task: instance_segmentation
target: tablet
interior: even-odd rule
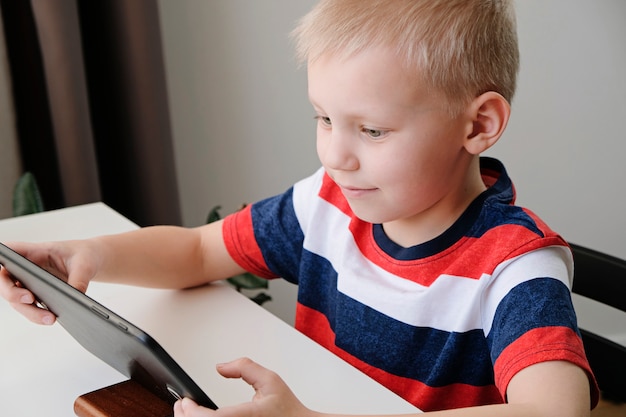
[[[189,397],[201,405],[213,409],[218,409],[212,401],[161,346],[149,335],[131,323],[76,289],[0,243],[0,264],[5,267],[12,277],[33,293],[40,304],[56,315],[58,321],[72,337],[76,339],[84,348],[127,377],[135,381],[171,405],[179,398]]]

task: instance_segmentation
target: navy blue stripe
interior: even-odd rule
[[[299,303],[322,313],[327,317],[330,323],[334,323],[336,318],[335,316],[338,292],[337,289],[337,273],[331,264],[328,260],[305,249],[302,254],[303,258],[302,262],[303,268],[299,285],[298,298]]]
[[[451,333],[430,328],[416,327],[400,322],[356,301],[337,291],[337,276],[328,261],[309,252],[304,253],[319,274],[315,275],[315,283],[300,283],[299,303],[324,314],[328,318],[330,325],[336,336],[337,346],[363,361],[375,367],[397,376],[418,380],[432,387],[438,387],[456,383],[463,383],[478,386],[494,384],[493,365],[490,359],[486,340],[481,329],[460,333]]]
[[[551,278],[537,278],[517,285],[501,301],[496,311],[491,331],[487,339],[492,351],[491,356],[494,363],[499,356],[506,347],[525,333],[536,328],[545,327],[547,322],[551,326],[562,326],[570,328],[578,333],[576,317],[569,290],[561,281]],[[523,310],[519,306],[524,306]]]
[[[376,367],[392,374],[420,381],[432,387],[444,386],[454,383],[463,383],[478,386],[493,384],[493,371],[487,348],[487,344],[481,329],[461,333],[447,332],[430,328],[416,327],[398,321],[382,314],[340,293],[339,305],[343,314],[338,314],[334,329],[336,336],[336,344],[344,350]]]
[[[273,273],[297,284],[300,273],[300,260],[304,235],[296,216],[293,203],[293,187],[281,195],[263,200],[252,205],[251,210],[255,238],[268,267]]]

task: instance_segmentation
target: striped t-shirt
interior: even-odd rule
[[[296,328],[424,411],[497,403],[503,403],[509,381],[520,370],[535,363],[554,360],[570,361],[588,371],[594,390],[594,403],[597,392],[584,352],[571,299],[572,257],[565,241],[551,230],[532,212],[514,205],[514,188],[500,161],[481,157],[483,179],[488,187],[447,231],[429,242],[408,248],[397,245],[386,236],[382,226],[361,221],[351,211],[339,188],[322,169],[296,184],[284,194],[253,204],[225,219],[224,237],[229,253],[245,269],[267,278],[282,277],[298,285]]]

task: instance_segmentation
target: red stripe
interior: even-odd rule
[[[276,278],[277,276],[270,271],[266,264],[263,256],[255,238],[250,205],[243,209],[226,217],[222,226],[224,243],[229,254],[241,267],[252,273],[265,278]]]
[[[325,173],[323,177],[323,181],[319,193],[319,197],[336,207],[345,214],[350,217],[354,217],[353,213],[347,201],[334,181]]]
[[[335,344],[335,336],[326,317],[322,314],[298,303],[296,315],[296,328],[315,341],[364,373],[417,407],[424,411],[430,411],[499,403],[503,402],[502,397],[494,385],[482,387],[478,387],[465,384],[453,384],[442,387],[430,387],[422,382],[391,374],[368,364],[339,348]]]
[[[522,226],[516,225],[504,225],[491,229],[479,238],[464,237],[445,250],[433,256],[421,259],[405,261],[397,260],[385,253],[375,244],[371,225],[354,218],[350,227],[360,251],[368,260],[387,271],[395,275],[412,281],[424,286],[430,286],[440,275],[445,274],[464,278],[479,279],[484,274],[491,274],[501,262],[527,252],[547,246],[554,245],[566,245],[560,237],[540,238],[533,232]],[[521,248],[508,246],[506,242],[523,242],[530,242]]]
[[[560,360],[571,362],[584,370],[589,375],[592,386],[592,405],[596,405],[598,398],[598,392],[596,383],[587,361],[582,340],[575,331],[568,327],[554,326],[533,329],[527,332],[503,350],[495,363],[496,386],[503,392],[505,392],[511,380],[516,373],[529,366],[542,362]]]

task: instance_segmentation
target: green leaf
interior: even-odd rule
[[[261,278],[250,273],[245,273],[228,278],[227,281],[239,291],[243,289],[247,290],[264,289],[269,288],[268,280]],[[208,224],[221,219],[219,211],[222,207],[218,205],[212,208],[208,214],[206,223]],[[271,300],[270,296],[266,294],[257,295],[258,299],[253,298],[251,299],[260,305],[265,302]],[[242,209],[246,206],[245,204],[240,208]]]
[[[221,215],[220,217],[219,211],[222,207],[218,205],[212,208],[208,214],[206,224],[208,224],[216,221],[221,219]]]
[[[234,276],[235,277],[228,278],[228,282],[235,286],[238,290],[243,289],[251,290],[254,289],[268,289],[268,282],[267,280],[254,275],[247,272],[242,274]]]
[[[18,180],[13,191],[13,216],[15,217],[29,214],[38,213],[44,211],[43,202],[35,179],[32,173],[26,171]]]
[[[257,304],[260,305],[264,304],[264,303],[272,300],[272,298],[269,294],[262,292],[251,298],[250,299]]]

